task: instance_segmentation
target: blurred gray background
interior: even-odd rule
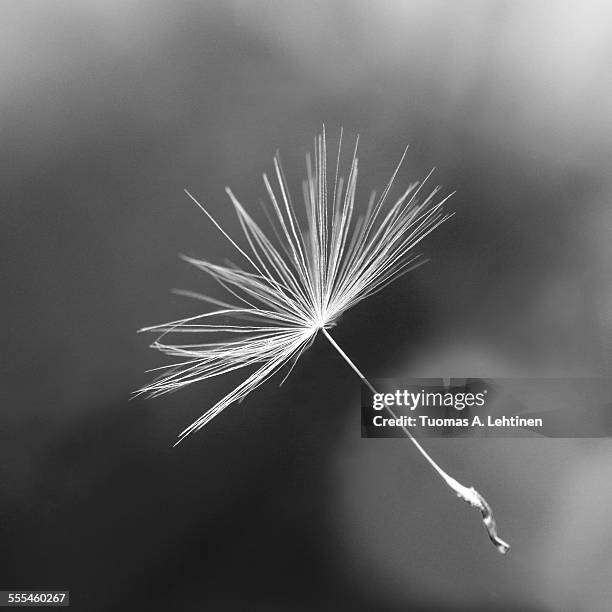
[[[232,231],[239,229],[222,188],[229,184],[249,209],[266,195],[261,179],[278,147],[297,194],[312,138],[324,122],[333,139],[342,125],[348,137],[361,133],[360,180],[362,198],[385,183],[406,142],[412,144],[397,189],[437,167],[434,181],[457,191],[451,204],[457,215],[423,244],[431,262],[346,314],[334,335],[365,373],[375,376],[583,376],[609,373],[612,313],[611,241],[612,65],[612,7],[607,1],[337,1],[237,0],[177,2],[4,1],[0,29],[0,149],[2,309],[6,339],[2,363],[0,443],[0,589],[70,589],[76,610],[499,610],[595,612],[611,609],[612,445],[606,440],[431,440],[430,451],[459,479],[482,490],[495,508],[501,535],[514,545],[508,558],[497,556],[473,511],[451,496],[409,444],[396,440],[361,440],[358,381],[330,346],[319,338],[282,388],[271,382],[174,450],[175,435],[241,379],[231,376],[153,400],[128,401],[130,392],[150,380],[144,370],[165,363],[135,329],[194,313],[194,303],[168,293],[173,287],[214,292],[213,283],[178,259],[178,252],[220,261],[229,254],[226,244],[182,192],[186,186]]]

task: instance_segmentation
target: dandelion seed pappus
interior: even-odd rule
[[[364,207],[357,202],[358,149],[359,137],[355,138],[347,179],[340,175],[343,133],[341,129],[332,173],[328,174],[325,128],[315,139],[313,155],[306,155],[306,178],[302,184],[304,211],[300,219],[278,153],[273,159],[273,178],[262,175],[268,198],[271,232],[264,232],[228,186],[226,192],[237,216],[242,233],[242,244],[231,236],[190,191],[184,191],[229,243],[245,267],[219,265],[191,257],[182,258],[214,279],[229,297],[223,299],[187,291],[179,293],[217,307],[209,312],[141,329],[159,335],[151,346],[176,361],[158,368],[158,377],[135,393],[156,396],[238,370],[246,369],[250,372],[245,379],[179,434],[177,444],[203,427],[232,404],[239,402],[274,375],[287,368],[285,378],[291,374],[303,354],[321,333],[374,395],[376,390],[329,333],[345,312],[423,263],[425,259],[414,250],[427,236],[453,215],[443,209],[452,193],[440,199],[440,186],[427,191],[426,186],[434,170],[420,180],[409,184],[397,199],[391,199],[391,191],[408,151],[407,146],[389,180],[378,196],[374,191]],[[510,546],[498,537],[489,504],[474,488],[462,485],[441,468],[405,426],[402,430],[428,463],[457,496],[480,511],[490,539],[500,552],[506,553]],[[390,406],[385,405],[386,412],[394,419],[398,418]],[[197,341],[178,340],[195,336]]]

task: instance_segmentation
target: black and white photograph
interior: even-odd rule
[[[612,612],[612,4],[603,0],[124,0],[6,0],[0,14],[0,233],[4,354],[0,366],[0,607],[70,608],[80,612],[269,612]]]

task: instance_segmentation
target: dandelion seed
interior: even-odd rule
[[[373,194],[364,213],[359,214],[355,206],[358,165],[356,139],[347,181],[339,176],[342,139],[341,130],[333,182],[328,181],[326,137],[325,130],[315,138],[314,161],[307,155],[307,179],[302,184],[307,226],[302,227],[293,204],[278,154],[274,159],[274,182],[262,175],[273,212],[269,217],[276,240],[271,240],[243,207],[230,189],[225,188],[236,212],[247,246],[241,247],[190,193],[186,193],[230,243],[242,260],[245,268],[218,265],[202,260],[185,257],[187,261],[211,276],[231,295],[230,302],[191,292],[180,292],[213,305],[219,309],[199,315],[142,329],[161,334],[151,347],[180,360],[162,368],[163,374],[138,392],[154,396],[179,389],[187,385],[245,368],[255,369],[240,384],[179,434],[177,444],[204,426],[231,404],[240,401],[288,364],[290,373],[300,357],[311,345],[320,331],[374,394],[374,388],[329,333],[341,315],[355,304],[380,291],[403,274],[423,263],[423,258],[413,254],[415,246],[450,216],[444,212],[443,205],[452,194],[434,204],[438,187],[424,197],[422,193],[431,173],[423,181],[412,183],[397,201],[389,203],[389,193],[406,154],[406,149],[386,186],[377,199]],[[406,427],[404,433],[438,474],[457,496],[480,511],[490,538],[500,552],[506,553],[510,546],[498,537],[490,506],[474,488],[465,487],[445,472],[430,456]],[[171,343],[165,338],[177,334],[198,334],[199,342]],[[398,418],[389,406],[384,406],[393,418]]]

